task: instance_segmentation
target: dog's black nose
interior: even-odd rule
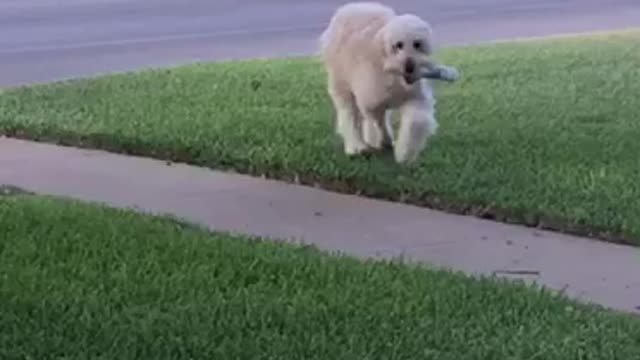
[[[416,65],[414,61],[410,58],[406,60],[405,65],[405,72],[408,74],[413,74],[414,70],[415,72]]]

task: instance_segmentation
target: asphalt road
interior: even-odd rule
[[[43,81],[151,66],[206,60],[251,57],[267,57],[304,54],[313,50],[315,40],[337,5],[346,1],[333,0],[56,0],[0,0],[0,86]],[[584,31],[640,26],[640,0],[397,0],[392,3],[397,10],[414,12],[433,23],[440,44],[466,43],[514,37],[547,35],[552,33]]]

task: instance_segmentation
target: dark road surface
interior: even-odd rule
[[[100,73],[199,60],[250,57],[267,57],[304,54],[313,50],[315,40],[337,5],[345,2],[336,0],[59,0],[0,0],[0,86]],[[640,0],[397,0],[390,3],[399,11],[414,12],[431,22],[435,29],[438,43],[445,44],[476,42],[505,38],[640,26]]]

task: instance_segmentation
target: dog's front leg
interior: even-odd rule
[[[391,145],[386,125],[386,111],[382,108],[377,110],[367,110],[363,111],[363,119],[362,128],[364,141],[371,147],[377,150],[380,150]]]
[[[438,125],[434,115],[433,103],[426,99],[418,99],[407,102],[400,107],[401,117],[400,127],[397,140],[394,147],[394,153],[396,162],[401,163],[410,163],[415,160],[426,144],[427,139],[436,133]]]
[[[345,154],[349,156],[358,155],[366,152],[367,146],[362,139],[362,137],[357,125],[359,114],[356,104],[349,96],[346,96],[330,87],[329,93],[334,105],[336,113],[336,132],[342,137]]]

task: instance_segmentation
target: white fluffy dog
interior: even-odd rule
[[[336,112],[336,131],[343,138],[345,154],[350,155],[361,154],[369,150],[393,147],[395,159],[399,163],[412,162],[423,149],[428,138],[436,132],[438,125],[434,116],[435,102],[429,82],[420,77],[420,69],[437,67],[442,71],[456,71],[452,68],[439,67],[429,59],[432,54],[432,31],[429,23],[414,15],[408,14],[398,15],[390,8],[376,2],[357,2],[344,5],[338,8],[320,39],[320,54],[327,72],[328,90]],[[401,113],[398,135],[394,142],[390,110],[397,110]]]

